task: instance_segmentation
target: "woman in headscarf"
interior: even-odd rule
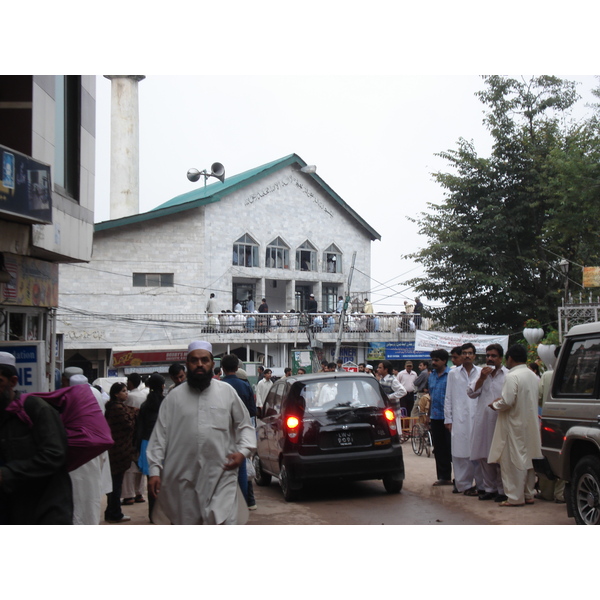
[[[136,437],[139,453],[138,466],[144,475],[149,476],[149,467],[146,456],[146,450],[150,436],[157,420],[160,406],[164,398],[164,391],[165,379],[157,373],[154,373],[148,380],[147,384],[150,390],[147,399],[141,404],[138,420]],[[152,523],[152,511],[155,500],[152,495],[148,492],[149,506],[149,518]]]
[[[125,405],[128,393],[127,387],[125,383],[118,382],[112,385],[109,394],[110,398],[105,405],[105,417],[109,425],[114,444],[109,450],[109,455],[112,483],[112,492],[107,495],[107,506],[105,512],[105,521],[113,523],[118,523],[132,520],[129,516],[123,514],[121,508],[121,491],[124,475],[130,466],[135,454],[134,438],[138,409]]]

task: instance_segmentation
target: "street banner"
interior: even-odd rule
[[[417,330],[415,340],[415,350],[420,351],[429,352],[435,349],[445,349],[449,351],[453,348],[469,342],[475,346],[477,354],[485,354],[485,348],[492,343],[496,343],[501,345],[505,352],[508,348],[508,335],[501,335],[493,336],[489,335],[467,334]]]

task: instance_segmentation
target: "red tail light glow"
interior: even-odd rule
[[[299,442],[300,419],[295,416],[288,416],[285,421],[287,432],[288,439],[292,442]]]
[[[287,426],[290,430],[295,429],[299,426],[299,420],[296,416],[291,416],[287,418],[286,424]]]
[[[397,429],[396,416],[393,410],[389,409],[384,409],[384,415],[388,422],[388,426],[392,435],[394,435],[397,433]]]

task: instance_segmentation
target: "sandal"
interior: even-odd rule
[[[533,499],[526,499],[525,502],[526,505],[533,505],[535,503]]]
[[[133,505],[135,501],[135,499],[133,498],[126,498],[121,501],[121,505]]]
[[[475,487],[473,487],[464,491],[463,494],[466,496],[474,497],[480,495]]]
[[[521,507],[525,505],[526,504],[514,504],[507,501],[504,501],[499,503],[499,506],[504,507]]]
[[[145,501],[145,500],[142,495],[139,495],[135,497],[134,502],[137,503],[144,503]]]

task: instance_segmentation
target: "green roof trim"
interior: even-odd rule
[[[187,193],[179,195],[147,212],[107,221],[96,223],[93,229],[97,232],[144,222],[185,211],[219,201],[224,197],[287,166],[298,164],[300,168],[308,165],[295,153],[282,158],[233,176],[226,177],[224,182],[216,182],[205,186],[203,185]],[[306,175],[311,178],[368,232],[373,241],[382,237],[315,173]]]

